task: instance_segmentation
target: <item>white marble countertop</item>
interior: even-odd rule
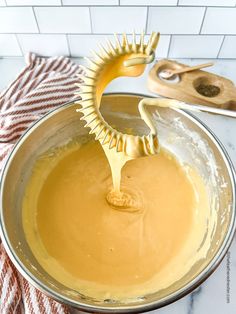
[[[207,314],[211,313],[218,314],[236,314],[236,238],[235,238],[227,255],[217,269],[202,285],[189,295],[168,306],[149,313],[164,314]],[[213,116],[205,113],[200,113],[196,114],[204,123],[210,127],[223,144],[228,152],[236,169],[236,120],[229,118],[217,116]],[[112,82],[107,89],[107,92],[134,92],[138,93],[149,94],[146,88],[146,78],[147,70],[144,75],[138,78],[120,78]],[[21,58],[8,58],[6,59],[0,59],[0,91],[4,88],[14,79],[17,74],[24,66],[24,60]],[[217,74],[228,77],[236,83],[236,60],[215,60],[215,66],[208,70]],[[181,62],[189,64],[196,64],[206,62],[206,60],[181,60]],[[81,62],[81,60],[76,59],[75,62]],[[230,281],[227,281],[228,274]],[[227,291],[229,288],[229,294]]]

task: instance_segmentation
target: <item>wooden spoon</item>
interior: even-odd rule
[[[201,64],[196,66],[186,67],[177,70],[167,69],[162,70],[159,74],[160,77],[164,79],[169,79],[175,75],[184,73],[197,70],[208,67],[212,66],[215,63],[204,63],[206,64]]]

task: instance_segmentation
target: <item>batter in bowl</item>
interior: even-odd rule
[[[110,168],[100,143],[92,140],[82,145],[76,141],[43,156],[37,161],[26,189],[23,205],[23,225],[27,240],[37,260],[50,275],[66,286],[96,299],[132,300],[149,293],[156,292],[171,285],[186,274],[197,260],[205,256],[210,246],[210,239],[206,236],[207,218],[210,214],[210,209],[207,192],[203,180],[191,167],[181,165],[173,155],[162,147],[160,154],[128,161],[122,170],[121,190],[129,195],[131,199],[122,204],[110,200],[107,193],[113,189]]]

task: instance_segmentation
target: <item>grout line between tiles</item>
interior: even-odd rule
[[[73,56],[71,54],[71,51],[69,41],[67,33],[66,35],[66,39],[68,48],[69,56],[69,57]]]
[[[221,43],[217,56],[217,60],[219,56],[223,45],[226,37],[224,34],[224,36]]]
[[[34,8],[33,6],[32,8],[33,14],[35,19],[38,31],[39,34],[40,32],[40,30],[38,22]]]
[[[170,51],[172,40],[172,34],[170,37],[169,45],[167,53],[167,58],[169,58]]]
[[[145,34],[147,34],[148,28],[149,14],[149,7],[147,7],[146,19],[145,30]]]
[[[200,27],[199,34],[201,34],[203,26],[204,23],[207,10],[207,7],[205,7],[205,10],[203,15],[202,22]]]
[[[93,29],[92,18],[91,11],[91,7],[89,7],[89,14],[90,24],[91,34],[93,34]]]
[[[22,47],[20,43],[20,41],[17,34],[15,34],[15,37],[21,52],[22,56],[24,56],[24,53]]]

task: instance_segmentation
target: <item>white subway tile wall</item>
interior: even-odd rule
[[[0,56],[8,55],[11,56],[20,56],[22,53],[17,41],[16,35],[12,34],[0,34],[0,48],[1,46],[0,52]]]
[[[179,5],[200,6],[235,6],[236,2],[235,0],[179,0]]]
[[[125,31],[130,34],[135,29],[138,33],[145,29],[146,25],[147,13],[147,7],[137,7],[131,6],[133,7],[91,7],[91,11],[92,29],[94,33],[102,33],[106,34],[107,33],[114,32],[121,33]]]
[[[85,7],[37,7],[33,10],[35,10],[35,15],[37,19],[39,29],[41,33],[90,33],[91,31],[90,19],[89,8]]]
[[[219,58],[235,58],[236,54],[236,36],[226,36],[223,43],[221,50],[219,54]]]
[[[205,8],[199,7],[150,7],[149,10],[149,15],[147,32],[150,33],[154,30],[157,30],[164,34],[199,34],[205,10]]]
[[[38,34],[34,35],[30,34],[20,34],[22,35],[17,35],[18,40],[23,52],[25,54],[30,51],[39,54],[37,55],[50,56],[62,55],[67,56],[69,53],[69,49],[67,41],[66,35],[62,34]]]
[[[86,57],[92,56],[92,50],[96,51],[101,48],[98,47],[98,43],[102,43],[102,44],[106,43],[106,39],[109,39],[113,41],[113,36],[111,35],[68,35],[68,41],[70,48],[71,55],[75,57],[88,56]]]
[[[61,1],[59,0],[5,0],[8,6],[46,6],[56,6],[61,5]]]
[[[34,10],[30,7],[1,7],[0,10],[0,33],[37,33],[38,31],[37,25],[33,11]]]
[[[206,14],[205,19],[203,24],[202,33],[205,34],[235,34],[236,32],[236,8],[208,8]]]
[[[146,5],[155,6],[159,5],[168,6],[173,6],[177,5],[178,0],[120,0],[120,4],[123,5],[137,5],[148,6]]]
[[[186,58],[186,56],[189,58],[217,58],[218,52],[220,48],[223,41],[223,36],[198,35],[188,35],[184,36],[173,36],[171,42],[169,56],[170,58],[174,57],[179,58]],[[191,48],[194,46],[194,49]]]
[[[108,5],[110,6],[115,5],[119,5],[119,0],[62,0],[63,5],[78,5],[83,6],[81,5],[89,6],[104,5]]]
[[[107,37],[112,38],[112,34],[126,32],[131,35],[134,30],[137,34],[144,30],[146,41],[151,31],[158,31],[162,34],[156,54],[157,58],[227,58],[236,59],[236,0],[23,0],[0,0],[0,57],[22,56],[30,50],[42,56],[61,55],[76,57],[91,56],[91,49],[96,49],[98,41],[105,43]]]

